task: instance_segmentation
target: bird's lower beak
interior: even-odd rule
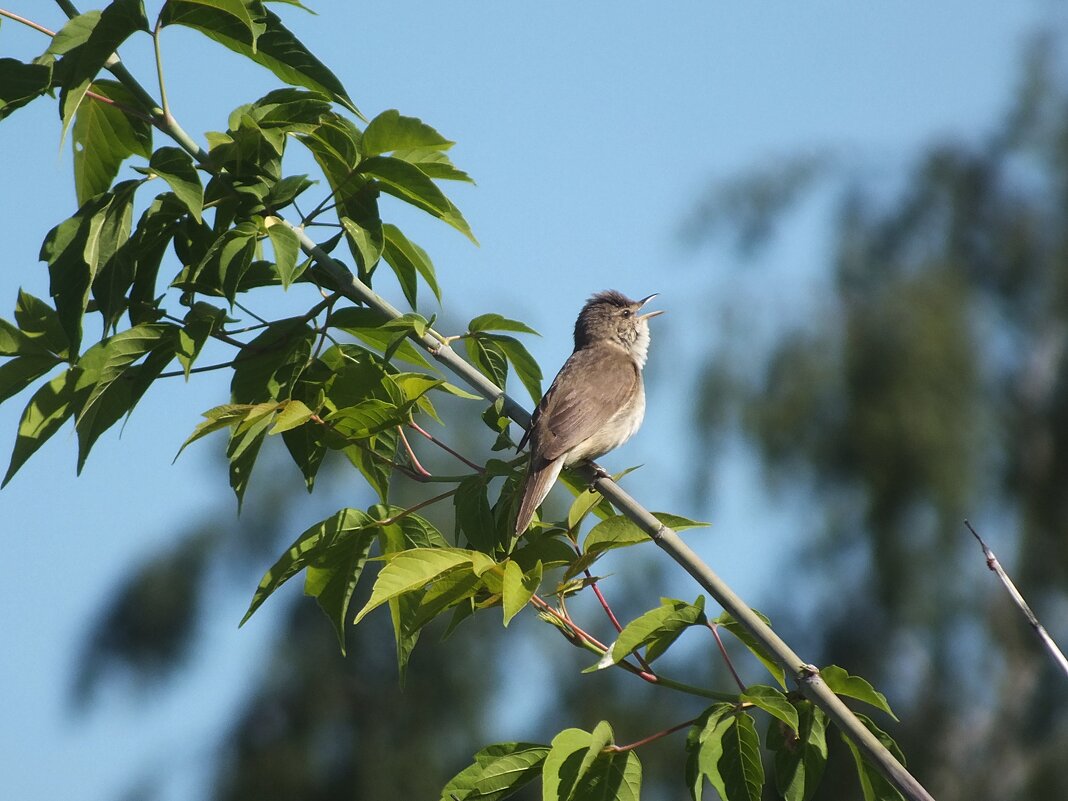
[[[646,320],[664,313],[665,310],[659,310],[640,315],[639,319]],[[655,293],[643,298],[640,302],[640,307],[642,307],[654,298],[658,296],[659,293]]]

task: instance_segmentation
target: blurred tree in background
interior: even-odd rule
[[[794,538],[806,544],[802,563],[792,565],[777,600],[765,605],[782,628],[801,630],[820,661],[848,665],[887,691],[904,722],[896,733],[914,771],[940,801],[1068,798],[1068,715],[1068,688],[992,575],[961,521],[968,516],[992,544],[1055,639],[1068,637],[1068,231],[1068,96],[1052,40],[1034,43],[1014,106],[990,135],[940,143],[922,150],[903,180],[875,181],[868,170],[845,167],[834,155],[791,159],[714,189],[687,224],[693,243],[729,232],[744,255],[775,239],[776,223],[801,199],[829,190],[836,211],[826,293],[800,330],[783,330],[765,358],[754,360],[750,332],[726,325],[724,346],[709,357],[703,377],[700,454],[739,434],[759,456],[774,491],[808,492],[812,515],[795,521]],[[790,605],[791,589],[823,581],[827,586],[816,608],[801,611]],[[819,797],[836,800],[849,784],[833,755]]]

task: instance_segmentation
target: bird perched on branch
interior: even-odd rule
[[[645,401],[642,373],[647,357],[650,338],[648,320],[664,312],[638,313],[656,294],[635,302],[613,289],[595,294],[586,302],[575,324],[574,349],[540,402],[532,418],[531,426],[519,444],[519,449],[530,440],[530,459],[516,524],[516,535],[524,532],[563,468],[595,459],[624,443],[638,430],[644,417]]]

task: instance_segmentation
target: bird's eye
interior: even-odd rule
[[[622,316],[625,318],[629,318],[632,314],[631,310],[625,308],[622,312]]]

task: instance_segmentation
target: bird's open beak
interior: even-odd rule
[[[646,320],[664,313],[665,310],[658,310],[641,315],[638,319]],[[639,307],[643,307],[654,298],[658,296],[659,293],[654,293],[642,299],[639,304]]]

